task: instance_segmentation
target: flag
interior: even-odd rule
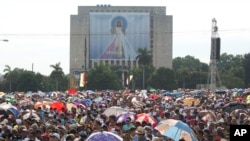
[[[84,87],[86,84],[86,73],[84,72],[80,74],[80,87]]]
[[[126,83],[128,86],[130,82],[133,78],[133,75],[129,75],[129,76],[126,81]]]

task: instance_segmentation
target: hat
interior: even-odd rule
[[[138,126],[135,132],[135,133],[140,134],[145,134],[145,130],[142,126]]]
[[[57,133],[54,133],[50,134],[50,137],[56,137],[59,141],[60,139],[60,135]]]
[[[28,131],[26,125],[25,127],[24,125],[20,127],[21,129],[21,131]]]

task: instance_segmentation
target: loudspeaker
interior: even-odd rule
[[[220,38],[212,38],[211,41],[211,50],[210,59],[214,59],[219,60],[220,58]]]

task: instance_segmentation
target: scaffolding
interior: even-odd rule
[[[219,61],[220,57],[220,38],[218,32],[217,22],[215,18],[213,18],[212,21],[212,28],[211,45],[211,50],[209,66],[208,81],[207,79],[210,91],[215,92],[217,88],[222,86],[221,83],[220,77],[217,66],[217,62]]]

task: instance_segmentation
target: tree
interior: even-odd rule
[[[199,61],[199,59],[197,59],[192,56],[191,56],[188,55],[183,58],[179,57],[173,59],[173,70],[174,70],[176,74],[176,78],[178,83],[178,87],[186,88],[196,88],[196,85],[199,83],[203,83],[201,84],[207,83],[207,82],[203,80],[207,80],[207,75],[203,75],[208,73],[208,65]]]
[[[246,54],[245,53],[243,60],[243,64],[242,62],[244,70],[245,74],[244,80],[246,87],[250,87],[250,53]]]
[[[9,82],[9,92],[12,92],[12,82],[11,73],[12,71],[10,66],[9,65],[5,65],[5,69],[2,71],[5,72],[4,78],[5,77]]]
[[[64,73],[61,67],[60,68],[60,63],[61,62],[57,63],[54,65],[50,65],[50,67],[54,69],[51,73],[50,76],[54,81],[55,83],[55,90],[62,90],[63,87],[62,84],[61,85],[64,75]]]
[[[244,87],[245,70],[243,68],[243,56],[241,55],[235,55],[224,53],[223,53],[220,58],[220,59],[217,64],[221,80],[223,85],[229,88],[236,88],[240,86],[242,87],[242,86]]]
[[[171,69],[166,68],[162,67],[158,69],[150,76],[148,84],[152,87],[158,89],[172,90],[177,88],[177,84],[175,80],[176,80],[175,77],[175,72]]]
[[[139,67],[142,67],[143,73],[143,80],[142,84],[143,82],[142,89],[146,88],[145,87],[145,68],[146,66],[150,66],[151,65],[152,67],[152,61],[153,63],[152,56],[152,52],[151,50],[147,50],[147,48],[140,48],[137,50],[138,56],[137,55],[136,60],[138,60]]]
[[[87,78],[88,80],[88,88],[94,90],[99,90],[116,89],[121,89],[121,87],[122,87],[117,74],[114,70],[113,71],[109,65],[106,65],[101,62],[99,65],[94,68],[89,70]]]

